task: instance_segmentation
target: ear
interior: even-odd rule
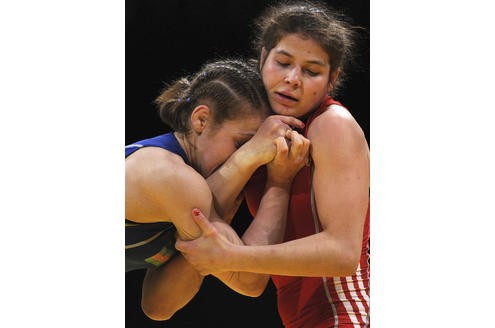
[[[266,60],[268,54],[265,48],[266,47],[262,47],[260,59],[259,65],[260,67],[259,66],[260,71],[261,71],[264,64]]]
[[[204,105],[197,105],[199,106],[195,107],[191,114],[191,126],[192,130],[199,134],[201,134],[204,130],[208,121],[209,121],[211,114],[211,112],[208,106]]]
[[[339,75],[341,71],[340,67],[339,67],[331,74],[329,82],[327,88],[327,93],[330,94],[333,90],[337,80],[338,80]]]

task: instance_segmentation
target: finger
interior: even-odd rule
[[[184,241],[180,239],[176,239],[175,248],[182,253],[184,253],[184,254],[188,252],[190,248],[189,245],[191,241]]]
[[[278,127],[276,137],[283,137],[289,139],[288,135],[289,135],[292,130],[290,126],[281,122],[280,121],[280,125]]]
[[[211,223],[204,215],[199,209],[196,208],[192,210],[193,218],[196,223],[204,234],[210,234],[216,231],[214,227]]]
[[[310,140],[301,135],[300,136],[301,142],[302,142],[300,151],[303,155],[304,156],[308,156],[309,154],[310,147],[311,143]]]
[[[302,153],[304,151],[303,146],[303,137],[296,131],[291,130],[291,131],[287,133],[287,136],[290,140],[290,145],[291,143],[290,150],[290,158],[294,159],[298,159],[299,157],[303,156]]]
[[[301,134],[295,131],[291,135],[290,158],[297,162],[308,164],[308,158],[310,145],[310,141]]]
[[[293,132],[296,132],[289,127],[286,131],[285,136],[287,139],[292,140],[292,136]]]
[[[311,165],[310,164],[310,140],[304,137],[302,135],[300,139],[301,141],[301,145],[297,155],[298,156],[297,161],[303,163],[307,166]]]
[[[298,119],[294,117],[290,116],[286,116],[280,115],[280,120],[284,123],[293,127],[300,128],[300,129],[304,128],[304,123]]]
[[[279,137],[275,139],[274,138],[274,143],[276,146],[276,155],[275,157],[283,156],[287,156],[287,155],[289,151],[289,147],[287,141],[284,137]]]
[[[307,159],[306,166],[311,166],[312,162],[311,153],[311,144],[309,140],[307,138]]]
[[[310,167],[312,163],[312,160],[310,155],[308,154],[307,160],[305,166],[306,166]]]
[[[306,166],[309,166],[310,164],[310,147],[311,145],[310,140],[302,136],[301,135],[302,146],[301,144],[300,152],[301,160],[304,160]]]

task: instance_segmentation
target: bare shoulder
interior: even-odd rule
[[[327,110],[315,118],[311,124],[308,131],[308,136],[311,138],[322,136],[328,137],[333,136],[337,137],[339,136],[348,135],[358,137],[364,137],[364,134],[361,128],[352,115],[346,108],[335,104],[328,107]]]
[[[177,212],[192,206],[191,202],[195,199],[204,199],[208,200],[210,193],[208,186],[204,178],[190,166],[185,163],[180,156],[166,150],[155,147],[147,147],[137,151],[126,159],[126,215],[127,219],[136,218],[141,222],[168,221],[177,216]]]
[[[184,171],[188,172],[191,171],[196,172],[190,166],[186,164],[180,156],[164,149],[156,147],[147,147],[140,149],[128,157],[125,162],[126,176],[130,175],[134,181],[140,180],[147,182],[159,180],[166,179]]]
[[[314,119],[308,130],[308,137],[311,141],[312,147],[312,154],[313,158],[320,153],[323,153],[334,156],[339,155],[344,156],[359,152],[368,151],[368,146],[363,131],[350,112],[344,107],[337,105],[331,105],[324,112]]]

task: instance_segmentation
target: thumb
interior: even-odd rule
[[[187,252],[189,248],[189,242],[191,241],[184,241],[180,239],[177,238],[175,244],[175,248],[179,251],[183,253],[187,253]]]
[[[294,117],[290,116],[280,116],[280,120],[284,123],[293,127],[299,128],[300,129],[304,128],[305,124],[300,120]]]
[[[287,142],[285,138],[281,136],[282,137],[278,137],[273,141],[276,146],[276,156],[278,156],[282,154],[287,154],[289,150],[289,148]]]
[[[193,218],[194,220],[203,233],[203,235],[208,234],[210,234],[216,231],[214,227],[211,223],[204,215],[199,209],[195,208],[192,210]]]

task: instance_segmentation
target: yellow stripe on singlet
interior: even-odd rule
[[[125,249],[130,249],[144,245],[152,241],[160,236],[164,231],[161,231],[149,238],[140,242],[134,244],[128,245],[125,246]]]

